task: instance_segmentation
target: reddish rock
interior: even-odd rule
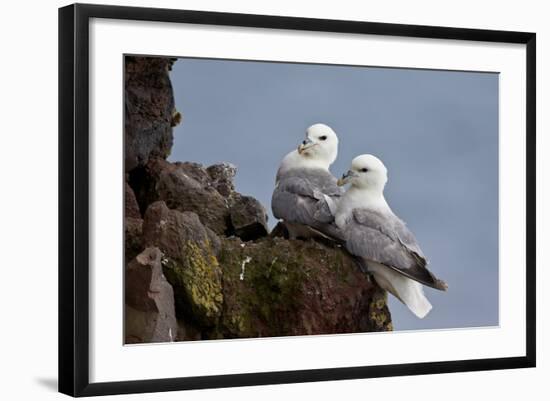
[[[133,190],[127,182],[125,182],[125,192],[124,196],[125,202],[125,218],[137,218],[141,219],[141,215],[138,203]]]
[[[256,337],[319,334],[349,333],[392,330],[391,315],[386,304],[386,294],[360,270],[351,257],[337,247],[329,247],[314,241],[288,240],[280,238],[266,238],[258,241],[244,243],[237,239],[223,239],[219,262],[222,267],[224,307],[218,331],[211,338]]]
[[[203,225],[196,214],[192,212],[181,212],[169,209],[164,202],[160,201],[152,204],[146,211],[143,228],[143,241],[146,246],[155,246],[161,249],[166,257],[163,261],[163,267],[167,278],[174,287],[178,316],[187,321],[208,328],[215,326],[221,313],[223,300],[221,277],[222,273],[217,258],[220,247],[220,241],[216,234]]]
[[[173,142],[173,126],[178,118],[175,109],[173,91],[168,72],[174,59],[166,58],[125,56],[125,170],[130,171],[139,166],[144,166],[148,161],[150,157],[166,158],[170,153]]]
[[[174,294],[171,286],[163,275],[161,263],[161,251],[157,248],[147,248],[141,253],[126,267],[125,280],[125,333],[126,343],[157,342],[163,342],[176,341],[178,327],[175,315],[174,300]]]
[[[203,225],[197,215],[192,212],[181,212],[169,209],[164,201],[157,201],[150,205],[146,212],[143,225],[143,242],[144,246],[156,246],[160,248],[165,255],[177,259],[182,257],[181,252],[184,243],[191,241],[197,243],[204,244],[208,243],[211,248],[215,251],[220,249],[220,240],[214,232]]]
[[[269,235],[269,236],[273,238],[278,237],[282,238],[289,239],[289,235],[288,230],[284,222],[280,221],[279,221],[271,231]]]
[[[171,163],[163,159],[157,158],[151,158],[145,166],[136,168],[128,174],[128,183],[134,192],[140,211],[141,215],[144,215],[148,206],[159,199],[159,195],[156,189],[156,185],[160,178],[161,173],[166,169],[171,168]]]
[[[125,231],[125,264],[127,264],[139,254],[144,248],[142,242],[142,228],[143,220],[140,218],[134,218],[130,217],[125,219],[124,223]]]
[[[142,245],[142,224],[143,222],[137,201],[134,192],[127,182],[125,184],[125,195],[124,193],[125,205],[124,223],[125,233],[125,264],[127,264],[139,254],[144,249]]]
[[[151,160],[145,167],[130,174],[130,183],[136,192],[141,211],[144,212],[148,205],[159,200],[164,201],[168,207],[182,212],[189,211],[196,213],[199,217],[202,223],[218,234],[224,234],[229,228],[229,206],[227,201],[216,189],[212,184],[210,177],[207,172],[199,163],[171,163],[157,158]]]
[[[268,234],[267,219],[267,213],[265,209],[258,200],[249,196],[245,196],[235,193],[229,199],[230,211],[231,233],[239,237],[245,241],[255,240],[264,237]]]
[[[236,166],[229,163],[222,163],[209,166],[206,170],[210,177],[212,185],[221,195],[225,197],[229,197],[235,190],[233,180],[236,174],[237,170]]]

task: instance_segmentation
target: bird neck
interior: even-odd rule
[[[345,194],[344,198],[351,209],[360,208],[365,208],[385,213],[392,212],[384,196],[383,191],[375,187],[359,188],[352,185]]]
[[[312,157],[299,154],[296,149],[285,156],[281,164],[280,172],[282,172],[294,169],[308,168],[315,169],[322,169],[328,171],[331,163],[323,158]]]
[[[338,204],[336,213],[335,214],[335,223],[340,229],[344,229],[346,225],[351,218],[355,209],[366,209],[376,211],[383,214],[393,214],[384,197],[383,192],[365,188],[359,188],[352,186],[344,194]]]

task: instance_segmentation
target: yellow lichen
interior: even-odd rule
[[[175,285],[183,291],[181,301],[188,305],[199,318],[206,324],[214,324],[221,313],[223,301],[223,297],[221,279],[221,272],[217,258],[212,253],[209,242],[201,243],[197,243],[193,241],[187,241],[182,248],[181,253],[181,263],[172,263],[168,266],[170,281],[175,281]]]
[[[383,298],[381,298],[376,301],[375,305],[377,309],[383,309],[386,304],[386,300]]]
[[[213,317],[219,315],[223,298],[221,286],[221,281],[218,272],[216,271],[219,267],[218,261],[214,255],[204,255],[202,249],[194,242],[188,241],[186,244],[186,253],[190,274],[187,274],[185,286],[191,290],[192,300],[193,304],[200,308],[207,317]],[[206,245],[205,248],[210,249]]]
[[[390,316],[387,314],[385,309],[387,305],[387,292],[378,292],[372,299],[369,306],[370,313],[369,314],[369,318],[377,328],[389,331],[393,330]]]
[[[171,126],[174,127],[178,125],[182,122],[183,118],[182,114],[178,111],[174,109],[172,113],[171,120]]]

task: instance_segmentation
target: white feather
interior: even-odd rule
[[[305,157],[299,154],[297,150],[293,150],[285,156],[281,162],[278,172],[278,176],[283,174],[290,170],[294,169],[298,169],[305,168],[329,170],[330,164],[326,159],[320,158],[309,157]]]
[[[395,296],[413,312],[418,318],[424,318],[431,310],[432,306],[424,294],[423,289],[421,284],[380,264],[371,262],[369,264],[369,270],[373,275],[378,284],[385,290],[389,292]]]
[[[335,201],[329,196],[325,194],[323,194],[323,198],[324,198],[329,208],[330,212],[333,216],[336,214],[337,209],[337,205]]]
[[[354,209],[368,209],[389,217],[395,216],[385,199],[383,192],[387,179],[387,169],[379,159],[371,155],[362,155],[355,158],[352,162],[352,171],[351,186],[346,192],[338,204],[335,220],[336,224],[340,229],[344,230],[348,224],[352,224],[352,217]],[[422,285],[416,281],[409,278],[388,267],[374,261],[367,260],[368,269],[373,275],[380,287],[394,295],[412,311],[418,318],[424,318],[431,310],[432,306],[424,294]],[[371,243],[365,246],[372,246]]]

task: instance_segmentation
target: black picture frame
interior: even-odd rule
[[[535,300],[536,262],[535,258],[536,234],[535,176],[536,154],[536,37],[535,33],[394,24],[258,15],[98,5],[74,4],[59,9],[59,391],[72,396],[83,396],[164,391],[351,379],[534,367],[536,363],[536,310]],[[428,38],[526,44],[526,182],[527,188],[526,241],[526,355],[518,357],[388,365],[256,373],[95,383],[89,382],[89,257],[89,159],[88,102],[89,22],[91,18],[98,18],[279,29]]]

